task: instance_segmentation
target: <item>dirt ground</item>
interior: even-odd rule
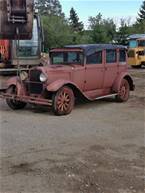
[[[145,131],[145,78],[145,69],[135,70],[131,69],[130,72],[133,76],[136,87],[135,91],[131,93],[129,101],[125,103],[116,103],[113,99],[108,99],[82,104],[77,104],[71,115],[60,117],[54,116],[49,110],[28,106],[25,110],[13,111],[0,99],[0,193],[145,193],[145,172],[144,168],[145,162],[145,139],[144,135]],[[6,78],[1,78],[1,85]]]

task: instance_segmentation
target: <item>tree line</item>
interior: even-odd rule
[[[127,38],[130,34],[139,33],[145,33],[145,0],[143,1],[139,11],[137,17],[136,21],[132,24],[129,19],[124,19],[122,18],[119,22],[119,27],[112,18],[104,18],[100,12],[94,17],[88,17],[88,23],[87,30],[84,26],[83,22],[81,22],[78,15],[76,11],[72,6],[69,18],[66,18],[64,13],[63,13],[61,4],[60,4],[59,0],[36,0],[36,7],[39,11],[41,17],[45,39],[44,44],[46,50],[53,47],[61,47],[68,44],[79,44],[102,43],[111,43],[127,45]]]

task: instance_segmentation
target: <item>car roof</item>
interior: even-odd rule
[[[145,38],[145,34],[134,34],[132,35],[131,35],[127,38],[131,39],[135,39],[133,40]]]
[[[83,49],[84,53],[87,55],[89,55],[95,53],[97,51],[101,51],[105,49],[108,49],[106,50],[110,49],[110,50],[119,48],[120,49],[127,49],[127,47],[122,45],[108,44],[81,44],[79,45],[68,45],[64,47],[67,48],[78,48]]]

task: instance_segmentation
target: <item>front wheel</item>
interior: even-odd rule
[[[57,91],[58,92],[54,94],[53,97],[53,111],[55,114],[60,116],[61,115],[65,115],[69,114],[72,110],[74,106],[74,94],[71,88],[70,88],[66,86],[63,87]]]
[[[18,101],[14,99],[6,99],[6,101],[9,107],[14,110],[17,110],[25,108],[26,104],[26,103],[19,101]],[[7,93],[10,94],[16,94],[17,93],[16,90],[16,86],[12,86],[8,88]]]
[[[123,79],[120,86],[118,93],[117,97],[116,95],[116,100],[119,102],[126,102],[127,101],[129,97],[130,87],[128,81],[125,79]]]

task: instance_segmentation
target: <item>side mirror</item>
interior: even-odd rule
[[[33,20],[34,10],[34,0],[0,0],[0,39],[31,39],[32,37]],[[19,31],[19,36],[18,38],[17,32],[17,28]]]

